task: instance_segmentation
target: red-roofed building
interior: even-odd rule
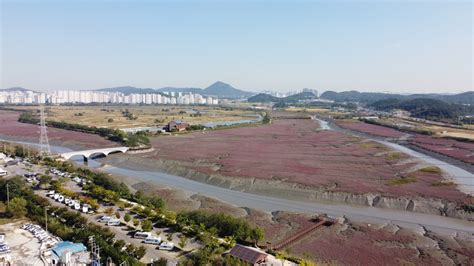
[[[232,256],[249,263],[252,265],[256,266],[257,265],[261,265],[265,264],[268,255],[267,254],[262,252],[257,249],[240,245],[235,245],[229,253]]]

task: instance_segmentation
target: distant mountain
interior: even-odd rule
[[[158,89],[146,88],[140,88],[129,86],[106,88],[99,89],[96,91],[114,92],[118,92],[126,94],[135,94],[158,93],[171,92],[180,93],[178,92],[187,93],[193,93],[200,94],[206,96],[216,96],[220,98],[243,98],[248,97],[254,94],[254,93],[244,91],[237,89],[226,83],[217,81],[213,84],[205,89],[197,88],[189,87],[191,88],[186,88],[166,87]]]
[[[13,92],[15,91],[22,92],[33,91],[22,87],[10,87],[12,88],[0,89],[0,91],[9,92]]]
[[[474,114],[474,106],[468,106],[460,104],[450,103],[436,99],[425,98],[405,99],[401,99],[391,98],[393,99],[388,99],[377,101],[368,105],[368,106],[381,111],[390,111],[394,109],[401,109],[410,112],[412,116],[425,119],[443,121],[458,122],[459,116],[470,115]]]
[[[330,100],[337,102],[352,102],[369,103],[381,100],[392,98],[402,98],[405,96],[397,94],[379,93],[374,93],[360,92],[352,90],[352,91],[337,92],[331,91],[327,91],[320,95],[320,98]]]
[[[352,90],[353,91],[345,91],[340,93],[332,91],[327,91],[323,93],[320,98],[336,101],[334,102],[347,102],[372,103],[378,101],[390,99],[397,99],[404,100],[420,98],[434,99],[443,101],[451,103],[455,103],[464,104],[474,105],[474,93],[473,91],[457,94],[448,95],[444,94],[418,94],[406,95],[398,94],[382,93],[360,92]]]
[[[317,96],[314,93],[310,92],[302,92],[297,94],[296,94],[285,97],[276,97],[268,94],[262,93],[259,94],[248,98],[248,102],[277,102],[290,103],[299,102],[297,101],[313,98]]]
[[[235,88],[228,84],[223,82],[218,81],[203,90],[203,94],[206,95],[212,96],[216,96],[220,98],[245,98],[254,95],[254,93],[240,90]]]

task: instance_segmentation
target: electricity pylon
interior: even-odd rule
[[[51,154],[51,152],[48,138],[47,134],[46,119],[45,120],[44,106],[40,104],[40,156],[44,157],[52,155]]]

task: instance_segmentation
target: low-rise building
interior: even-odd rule
[[[181,120],[175,120],[170,122],[165,126],[165,130],[169,132],[171,132],[178,131],[178,132],[186,130],[187,127],[189,127],[189,124]]]
[[[86,265],[90,265],[91,261],[90,254],[84,244],[80,243],[73,243],[69,241],[64,241],[57,244],[50,251],[48,255],[50,265],[75,265],[79,266]]]
[[[251,264],[255,266],[260,265],[266,265],[266,261],[268,254],[265,253],[255,248],[240,245],[236,244],[230,251],[229,254],[234,257]]]

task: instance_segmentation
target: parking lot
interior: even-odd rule
[[[5,241],[10,247],[11,251],[9,255],[14,263],[12,265],[44,265],[41,259],[40,254],[40,250],[46,247],[30,232],[21,228],[23,222],[17,222],[1,225],[0,226],[0,231],[5,232]]]

